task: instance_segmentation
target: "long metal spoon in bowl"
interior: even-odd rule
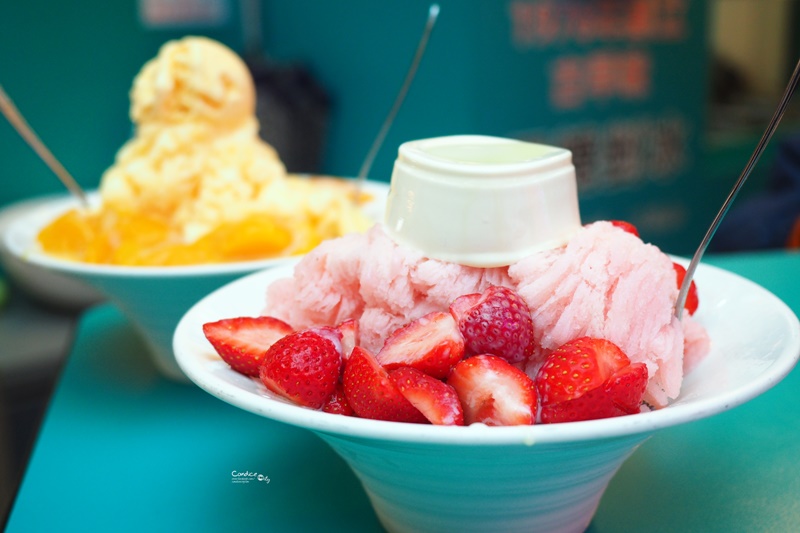
[[[432,4],[429,8],[426,24],[419,42],[413,59],[400,90],[389,113],[385,119],[362,164],[357,177],[357,186],[359,190],[366,179],[376,156],[405,98],[425,51],[431,33],[438,17],[440,9],[438,4]]]
[[[755,166],[778,126],[783,116],[800,78],[800,60],[799,60],[789,81],[781,99],[766,129],[749,160],[715,218],[711,224],[687,268],[685,276],[679,291],[675,307],[675,315],[680,321],[683,312],[690,285],[697,268],[710,242],[734,200]]]
[[[88,207],[89,203],[86,194],[69,172],[60,163],[39,138],[27,122],[0,85],[0,110],[9,122],[73,195],[77,197],[83,207]]]

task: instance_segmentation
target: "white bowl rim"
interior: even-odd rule
[[[225,317],[211,311],[235,289],[265,292],[268,282],[291,274],[294,265],[286,265],[267,271],[256,272],[228,284],[204,297],[185,314],[176,328],[173,345],[178,364],[190,379],[202,389],[228,403],[264,417],[337,437],[416,443],[469,446],[480,445],[533,445],[539,443],[564,443],[650,434],[660,429],[701,419],[730,409],[752,399],[777,384],[792,370],[800,356],[800,323],[790,308],[773,294],[751,281],[723,269],[703,264],[697,271],[698,278],[705,274],[709,279],[722,278],[740,290],[745,288],[785,322],[781,330],[783,335],[766,370],[744,385],[733,390],[704,399],[694,399],[685,404],[678,403],[662,409],[635,415],[600,420],[546,425],[495,427],[479,425],[453,427],[380,421],[330,414],[293,405],[272,395],[257,381],[234,372],[216,355],[199,330],[202,322]],[[672,258],[685,264],[685,258]]]
[[[43,226],[58,214],[78,205],[78,199],[69,195],[58,195],[47,199],[8,223],[0,237],[0,245],[4,246],[9,253],[21,261],[39,266],[50,270],[73,274],[112,277],[175,277],[242,274],[270,268],[290,262],[297,257],[286,257],[233,262],[170,266],[137,266],[90,264],[52,256],[44,253],[36,247],[33,240]],[[365,191],[381,195],[388,194],[390,184],[366,179],[363,185]],[[86,191],[90,202],[95,203],[100,200],[97,190]],[[353,181],[353,178],[339,178]],[[326,179],[331,176],[319,176]]]

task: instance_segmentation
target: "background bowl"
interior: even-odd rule
[[[5,239],[0,239],[0,262],[10,281],[38,302],[67,310],[80,310],[102,301],[106,297],[96,289],[78,279],[26,261],[14,254],[5,243]],[[0,210],[0,237],[11,223],[45,206],[51,206],[56,209],[74,205],[74,200],[70,195],[62,194],[29,199],[9,205]]]
[[[119,306],[143,336],[157,367],[166,376],[179,381],[188,381],[176,363],[172,349],[172,337],[178,321],[191,306],[206,294],[244,275],[293,261],[288,258],[187,266],[151,267],[104,265],[87,264],[61,259],[42,253],[36,243],[36,237],[41,229],[57,215],[76,205],[77,201],[71,198],[59,198],[39,205],[22,213],[9,222],[2,237],[4,247],[22,269],[31,268],[44,275],[63,277],[94,289]],[[367,215],[375,221],[382,221],[389,184],[366,181],[363,189],[373,197],[364,208]],[[47,284],[39,289],[46,291]]]
[[[192,307],[179,323],[173,340],[177,362],[191,380],[217,398],[258,415],[312,430],[346,460],[362,483],[381,523],[390,531],[479,531],[583,531],[589,524],[610,478],[639,445],[661,428],[690,422],[730,409],[766,391],[786,376],[800,356],[800,323],[789,308],[765,289],[732,273],[702,264],[697,273],[698,284],[703,287],[703,306],[694,317],[707,327],[712,341],[712,352],[685,378],[681,396],[666,409],[604,420],[547,425],[500,427],[473,426],[451,427],[383,422],[336,415],[294,406],[270,393],[257,381],[234,372],[218,357],[201,332],[202,323],[227,317],[260,314],[269,282],[292,274],[289,265],[247,276],[212,293]]]

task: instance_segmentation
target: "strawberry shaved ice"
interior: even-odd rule
[[[586,335],[606,339],[618,345],[634,363],[645,363],[649,376],[644,399],[655,407],[663,406],[679,395],[683,376],[708,352],[710,343],[705,329],[685,314],[682,322],[675,318],[673,308],[678,292],[672,259],[658,249],[609,222],[598,222],[582,227],[564,246],[531,254],[509,266],[486,268],[472,267],[427,258],[422,252],[397,245],[378,224],[365,234],[352,234],[322,243],[296,265],[293,277],[276,281],[268,287],[265,314],[285,321],[297,329],[339,324],[349,319],[358,319],[359,346],[377,354],[391,331],[432,312],[445,312],[458,296],[482,292],[494,284],[516,290],[531,310],[536,347],[524,370],[533,378],[546,357],[563,343]]]
[[[482,291],[492,285],[513,286],[506,268],[485,269],[460,265],[426,258],[420,252],[397,246],[377,224],[364,235],[353,234],[324,242],[306,256],[296,265],[293,278],[278,280],[269,287],[266,315],[287,317],[284,319],[298,329],[324,324],[337,324],[349,318],[359,318],[359,344],[368,350],[377,354],[390,332],[428,313],[446,311],[455,296]]]

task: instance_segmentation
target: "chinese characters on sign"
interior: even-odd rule
[[[543,62],[545,80],[544,93],[553,118],[544,136],[547,142],[571,149],[582,193],[629,188],[645,182],[669,183],[687,169],[694,121],[678,107],[656,100],[654,81],[658,64],[653,44],[661,50],[684,43],[690,33],[688,0],[512,0],[508,5],[511,42],[519,54],[529,54]],[[526,135],[529,140],[541,142],[542,136]]]
[[[590,101],[604,101],[614,98],[625,100],[644,100],[651,95],[653,61],[649,53],[638,45],[681,42],[686,37],[688,0],[631,0],[627,1],[599,0],[591,2],[572,0],[514,0],[510,5],[511,38],[515,47],[521,51],[568,45],[584,46],[584,53],[567,53],[553,58],[549,67],[549,100],[556,108],[575,109]]]
[[[574,124],[561,130],[554,130],[547,135],[549,143],[571,149],[581,194],[612,188],[619,190],[647,180],[662,183],[668,182],[687,167],[688,123],[679,116],[662,118],[648,118],[615,121],[609,124],[594,124],[590,123]],[[532,134],[526,139],[535,142],[541,142],[541,136]]]
[[[616,40],[622,42],[676,42],[686,38],[688,0],[596,0],[592,1],[578,0],[516,0],[510,3],[510,15],[512,23],[512,35],[515,45],[520,48],[535,47],[541,48],[570,42],[589,45]]]
[[[606,101],[615,98],[626,100],[644,100],[650,96],[651,86],[651,58],[645,53],[639,50],[603,51],[588,52],[585,56],[568,55],[555,58],[552,63],[550,73],[549,101],[554,107],[564,109],[576,109],[589,100]]]
[[[151,29],[189,26],[218,27],[228,22],[230,7],[228,0],[138,0],[139,17],[144,26]]]

